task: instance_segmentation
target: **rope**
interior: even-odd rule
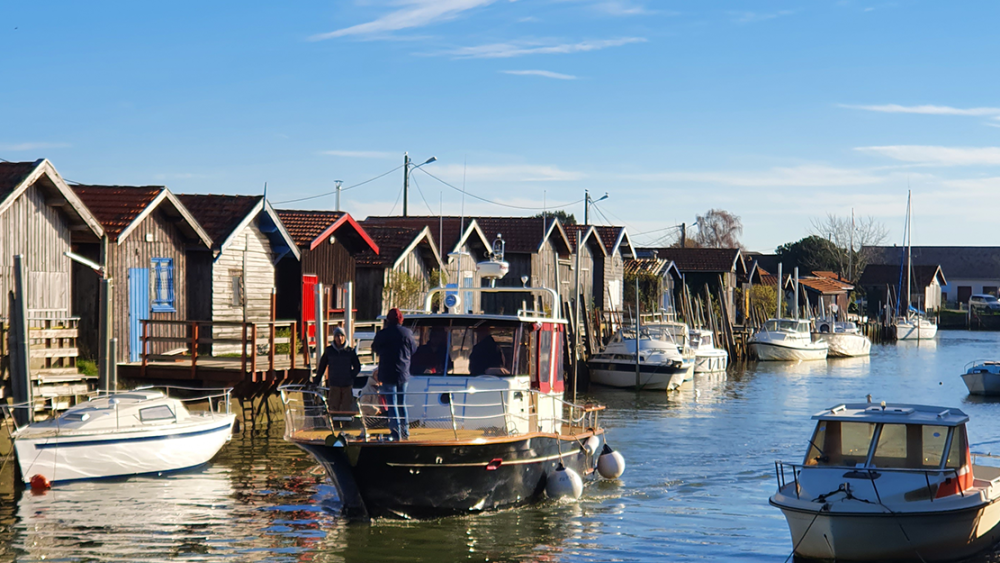
[[[813,524],[821,513],[829,510],[830,506],[829,503],[824,503],[822,507],[817,511],[809,525],[806,529],[802,536],[793,548],[792,552],[788,556],[784,563],[788,563],[794,555],[797,550],[806,537]],[[835,491],[828,494],[833,494]]]

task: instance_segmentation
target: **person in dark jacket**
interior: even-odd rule
[[[410,373],[410,360],[418,347],[411,331],[401,325],[403,316],[399,309],[393,308],[387,314],[383,329],[377,333],[372,343],[372,349],[379,357],[379,364],[376,377],[380,385],[381,393],[386,396],[389,413],[389,426],[391,435],[394,440],[408,440],[408,415],[405,403],[405,392]]]
[[[492,327],[484,324],[476,328],[477,342],[472,349],[469,358],[469,375],[480,375],[487,374],[494,375],[507,374],[505,357],[499,345],[492,336]]]
[[[344,413],[355,411],[353,399],[353,386],[354,380],[361,368],[359,359],[354,348],[347,346],[345,331],[340,327],[335,327],[333,334],[333,343],[325,349],[319,362],[316,377],[317,383],[322,383],[325,377],[328,390],[327,404],[330,411]]]

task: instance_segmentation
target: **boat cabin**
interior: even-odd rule
[[[802,468],[836,468],[835,479],[859,478],[859,486],[874,486],[878,477],[877,486],[883,501],[894,491],[901,494],[906,501],[925,500],[956,494],[973,486],[970,455],[966,427],[969,417],[960,410],[918,405],[883,404],[868,403],[840,405],[814,415],[817,425],[809,442]],[[897,481],[906,481],[908,485],[891,485]],[[845,468],[854,469],[852,473],[843,473]]]
[[[811,324],[809,320],[789,319],[768,319],[760,330],[761,332],[778,333],[802,333],[809,335],[811,331]]]

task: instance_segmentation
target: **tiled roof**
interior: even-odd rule
[[[234,230],[246,217],[263,196],[177,194],[178,199],[187,208],[213,241],[213,246],[218,248],[227,240]]]
[[[887,285],[893,288],[899,287],[901,280],[905,280],[905,271],[901,277],[901,267],[897,264],[868,264],[858,282],[858,286],[882,286]],[[942,267],[936,265],[914,265],[912,277],[913,287],[922,288],[929,286],[936,275],[943,277]],[[945,284],[947,280],[941,279],[939,283]]]
[[[463,218],[452,216],[439,217],[433,216],[369,216],[362,223],[367,231],[369,225],[383,225],[400,227],[419,228],[428,227],[432,236],[442,253],[446,254],[455,251],[462,234],[468,229],[473,220],[468,217]],[[485,244],[490,241],[481,241]]]
[[[381,267],[391,267],[400,257],[403,253],[423,231],[425,227],[401,227],[373,224],[363,221],[362,225],[366,231],[378,245],[379,253],[377,254],[368,249],[358,254],[356,258],[358,266]]]
[[[950,278],[958,280],[966,279],[1000,280],[1000,247],[994,246],[912,246],[911,251],[913,265],[940,265],[944,273]],[[898,269],[903,260],[905,247],[864,247],[862,252],[868,256],[868,262],[872,264],[895,264]]]
[[[34,162],[0,162],[0,203],[2,203],[32,172],[42,161],[36,161]]]
[[[575,251],[577,246],[577,238],[589,230],[592,226],[576,225],[564,225],[564,230],[565,230],[572,250]],[[609,252],[612,250],[606,246],[600,234],[595,228],[593,233],[590,237],[592,240],[591,244],[599,245],[603,248],[605,253]]]
[[[637,259],[626,259],[623,263],[623,270],[626,275],[643,274],[651,274],[662,278],[666,273],[672,271],[675,278],[680,279],[680,273],[672,261],[664,259],[642,258]]]
[[[799,284],[822,294],[838,294],[845,293],[854,288],[852,286],[845,284],[826,278],[816,277],[818,278],[799,278]]]
[[[613,252],[616,243],[624,228],[620,226],[595,226],[595,229],[604,244],[609,255]],[[620,250],[623,254],[627,254],[631,252],[631,249],[621,248]],[[628,245],[628,238],[627,236],[624,242],[623,240],[623,247]]]
[[[154,201],[165,188],[161,186],[146,186],[142,187],[118,186],[72,185],[72,189],[101,224],[110,240],[117,241],[120,234],[133,223],[138,216]]]
[[[506,242],[505,247],[505,252],[522,253],[536,253],[541,245],[545,236],[551,228],[556,219],[550,218],[545,219],[530,217],[474,217],[477,223],[491,243],[500,233]],[[553,232],[553,236],[560,236]]]
[[[336,230],[338,238],[343,238],[340,229],[347,224],[351,227],[348,231],[347,237],[352,243],[353,248],[352,252],[356,255],[368,248],[376,252],[380,252],[378,246],[367,233],[348,213],[331,211],[277,210],[277,214],[294,242],[300,247],[309,249],[316,239],[339,223],[341,225]]]
[[[672,260],[681,272],[731,272],[740,253],[739,249],[689,248],[660,248],[640,248],[636,251],[642,256],[650,257],[655,250],[657,257]]]

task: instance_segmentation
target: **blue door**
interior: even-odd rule
[[[141,320],[149,319],[149,268],[130,268],[128,274],[129,308],[129,362],[136,362],[140,359],[142,327]]]

